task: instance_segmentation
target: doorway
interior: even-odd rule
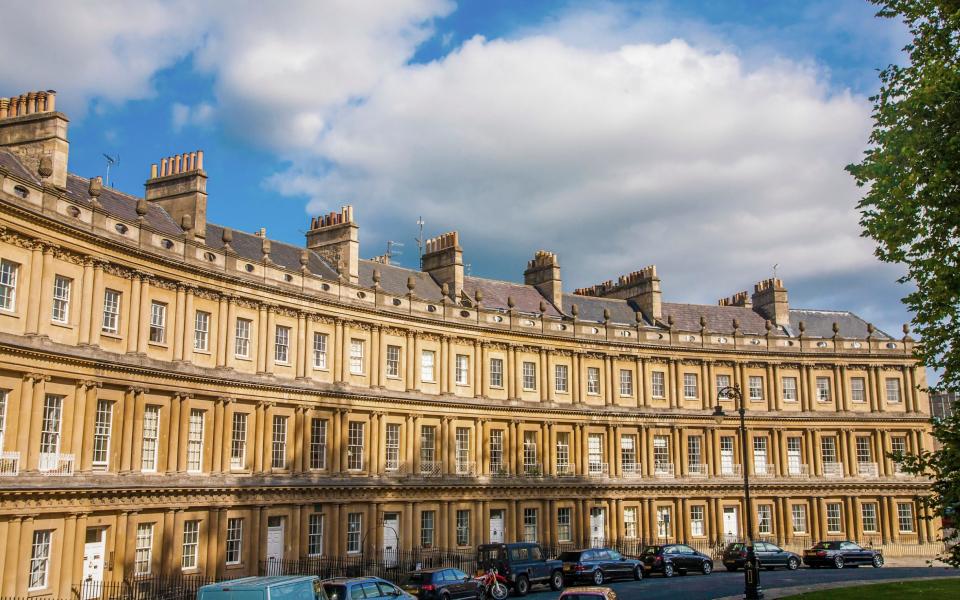
[[[86,528],[83,562],[83,583],[80,596],[82,600],[87,600],[101,597],[104,574],[106,543],[106,528]]]
[[[605,546],[605,511],[603,508],[595,507],[590,510],[590,521],[591,535],[590,542],[592,547],[601,547]]]
[[[490,543],[504,543],[504,510],[490,510]]]
[[[399,553],[399,538],[400,519],[398,513],[384,513],[382,526],[383,552],[383,559],[386,567],[391,568],[396,567],[398,563]]]
[[[284,544],[284,517],[280,516],[269,516],[267,522],[267,575],[283,575]]]
[[[723,528],[725,540],[728,542],[732,542],[737,540],[739,536],[738,515],[738,511],[736,507],[724,507],[723,512]]]

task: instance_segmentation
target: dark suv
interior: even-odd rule
[[[669,544],[660,546],[656,545],[646,547],[641,558],[647,571],[663,573],[665,577],[671,577],[677,573],[684,575],[690,572],[700,572],[707,576],[713,569],[713,562],[710,557],[697,551],[691,547],[683,544]]]
[[[880,551],[864,548],[851,541],[822,541],[804,552],[803,562],[812,568],[818,568],[822,566],[828,566],[841,569],[848,565],[871,565],[878,568],[884,565],[884,559]]]
[[[801,557],[795,553],[785,550],[774,544],[766,542],[754,542],[754,552],[760,568],[771,570],[777,567],[784,567],[790,570],[795,570],[801,565]],[[722,562],[728,571],[735,571],[745,566],[747,554],[747,544],[740,542],[735,542],[727,545],[722,554]]]
[[[641,561],[623,556],[615,550],[599,548],[562,552],[558,558],[563,564],[563,571],[565,582],[574,583],[580,580],[590,580],[596,585],[602,585],[606,580],[616,578],[632,578],[636,580],[642,580],[644,570]]]
[[[555,591],[561,590],[564,584],[562,568],[564,564],[557,560],[547,560],[539,544],[524,542],[522,543],[502,543],[486,544],[478,547],[478,567],[482,571],[494,568],[507,579],[508,585],[520,596],[527,595],[531,585],[539,583],[548,584]]]
[[[405,591],[421,600],[431,600],[436,599],[443,600],[474,599],[478,598],[478,582],[464,572],[454,568],[434,568],[409,573],[406,584],[402,586]]]

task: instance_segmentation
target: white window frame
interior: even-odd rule
[[[203,455],[205,415],[204,411],[197,409],[191,409],[188,419],[187,462],[187,472],[195,474],[202,472],[203,466]]]
[[[502,358],[491,357],[490,362],[490,379],[489,384],[491,388],[502,389],[503,387],[503,368],[504,362]]]
[[[657,399],[662,399],[666,397],[665,372],[655,370],[651,372],[651,397]]]
[[[248,426],[248,414],[240,411],[235,411],[232,418],[230,456],[230,466],[231,470],[243,470],[246,466],[246,453]]]
[[[629,369],[619,369],[619,375],[620,397],[633,397],[633,371]]]
[[[866,533],[878,533],[878,507],[876,502],[863,502],[861,505],[861,520],[862,530]]]
[[[556,393],[568,393],[568,365],[564,364],[556,364],[554,372],[554,385]]]
[[[199,520],[187,520],[183,522],[181,553],[181,570],[189,570],[196,569],[198,565],[199,536],[200,524]]]
[[[435,360],[436,352],[432,350],[421,350],[421,374],[420,372],[421,382],[428,383],[435,383]]]
[[[806,506],[801,504],[795,504],[791,506],[791,518],[793,533],[796,534],[803,534],[807,533],[807,527],[808,527]]]
[[[572,509],[569,507],[559,507],[557,510],[557,542],[568,542],[572,541]]]
[[[12,312],[16,312],[16,295],[20,264],[4,259],[0,261],[0,310]]]
[[[657,536],[659,538],[666,539],[670,537],[672,533],[672,519],[671,508],[667,506],[656,506],[656,514]]]
[[[234,350],[235,357],[243,359],[250,359],[251,338],[252,320],[243,318],[237,318],[235,323]]]
[[[272,425],[271,456],[271,467],[274,469],[287,469],[287,454],[286,450],[288,417],[282,415],[274,415]]]
[[[63,403],[64,397],[51,394],[47,394],[45,398],[41,423],[42,425],[40,439],[40,454],[59,454],[61,445],[61,435]]]
[[[503,446],[504,433],[502,429],[491,429],[489,439],[489,467],[492,474],[498,474],[504,469],[503,454],[504,449]]]
[[[901,384],[900,379],[893,377],[887,377],[885,380],[885,392],[886,402],[889,404],[900,404],[902,400]]]
[[[786,402],[794,402],[798,400],[797,378],[792,376],[786,376],[782,378],[782,399]]]
[[[56,275],[54,279],[53,300],[51,318],[54,323],[67,324],[70,318],[70,302],[73,280],[64,276]]]
[[[684,399],[695,399],[699,398],[699,394],[698,377],[696,373],[683,373],[683,379]]]
[[[598,395],[601,393],[600,374],[600,369],[597,367],[587,367],[587,378],[586,393],[589,395]]]
[[[209,352],[209,334],[211,318],[211,313],[197,309],[194,316],[194,351],[199,352]]]
[[[142,433],[141,460],[141,472],[153,473],[157,471],[158,454],[160,430],[160,407],[155,405],[146,405],[144,411]]]
[[[120,320],[121,299],[122,295],[119,291],[108,288],[104,289],[104,299],[101,326],[101,332],[109,334],[115,335],[119,334]]]
[[[471,510],[467,509],[457,509],[455,517],[456,519],[456,547],[466,547],[471,545],[470,540],[470,536]]]
[[[356,338],[351,338],[350,342],[349,371],[351,375],[363,375],[365,372],[365,347],[364,340]]]
[[[385,434],[384,455],[385,459],[384,468],[388,471],[395,471],[399,469],[400,465],[400,424],[396,423],[387,423],[385,427]]]
[[[95,471],[105,471],[109,469],[111,432],[112,427],[114,402],[103,399],[98,399],[96,404],[92,445],[91,469]]]
[[[364,467],[365,457],[365,423],[360,421],[348,421],[348,446],[347,467],[349,471],[362,471]]]
[[[53,530],[35,530],[32,537],[31,554],[29,566],[28,591],[32,591],[46,589],[49,584],[49,576],[51,556],[51,551],[53,540]]]
[[[912,503],[908,502],[897,502],[897,521],[898,531],[901,533],[914,533],[916,528],[914,522],[914,508]],[[904,526],[906,522],[907,527]]]
[[[760,535],[768,535],[772,534],[772,505],[766,504],[759,504],[757,507],[757,530]]]
[[[830,378],[826,376],[816,376],[816,397],[818,402],[830,402],[832,398]]]
[[[311,557],[319,557],[324,555],[324,513],[313,513],[309,515],[308,524],[307,555]]]
[[[459,386],[465,386],[469,385],[469,356],[464,354],[455,354],[455,383]]]
[[[346,533],[347,543],[347,554],[359,554],[361,551],[361,538],[363,514],[359,512],[353,512],[347,514],[347,529]]]
[[[524,391],[537,391],[537,374],[536,363],[531,361],[522,361],[522,385]]]
[[[277,325],[275,328],[275,342],[274,363],[288,365],[290,361],[290,338],[291,328],[287,326]]]
[[[763,390],[764,384],[762,376],[752,375],[748,377],[749,399],[752,401],[761,401],[764,399],[763,394]]]
[[[243,551],[243,531],[244,519],[239,517],[227,519],[226,527],[225,550],[225,565],[238,565],[242,563]]]
[[[167,304],[159,301],[153,300],[150,306],[150,321],[148,341],[152,344],[157,344],[161,345],[166,344],[166,326]]]
[[[327,438],[328,424],[327,419],[319,418],[311,418],[310,460],[310,469],[321,470],[327,468]]]
[[[700,505],[692,505],[690,508],[690,521],[691,537],[701,537],[705,536],[704,506]]]
[[[716,389],[720,390],[727,387],[731,387],[731,376],[727,374],[716,374]]]
[[[327,358],[328,334],[320,332],[314,332],[313,337],[313,365],[314,369],[325,370],[327,369]]]
[[[628,539],[634,539],[638,537],[637,516],[637,507],[623,507],[623,517],[624,537]]]
[[[825,511],[826,529],[828,534],[839,534],[843,533],[843,511],[841,503],[829,502],[831,503],[826,503]]]
[[[866,402],[866,379],[863,377],[851,377],[851,402],[862,403]]]
[[[134,575],[150,575],[152,571],[154,523],[139,523],[137,526],[135,546]]]
[[[523,509],[524,542],[531,542],[536,543],[538,540],[538,509],[536,508],[527,507]]]
[[[431,510],[421,510],[420,527],[420,547],[427,549],[434,548],[435,544],[435,511]]]
[[[0,452],[2,452],[4,448],[4,439],[6,430],[7,400],[9,396],[9,391],[0,389]]]
[[[386,350],[385,374],[387,378],[400,378],[401,347],[396,345],[388,345]]]

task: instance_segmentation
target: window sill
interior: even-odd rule
[[[364,377],[367,374],[364,372],[357,372],[351,371],[347,374],[350,376]]]
[[[123,336],[120,335],[119,332],[110,332],[101,330],[100,336],[112,339],[119,341],[123,341]]]
[[[328,372],[331,370],[327,367],[321,367],[314,365],[313,364],[312,370],[315,371]]]
[[[384,377],[389,380],[402,381],[402,378],[398,375],[390,375],[388,374]]]
[[[148,346],[151,346],[164,349],[169,349],[169,345],[165,342],[160,342],[148,341]]]
[[[6,316],[14,318],[20,318],[21,315],[14,309],[0,309],[0,315]]]
[[[252,358],[248,356],[243,356],[235,355],[233,359],[238,360],[246,362],[252,362]]]
[[[275,360],[274,363],[275,366],[290,367],[291,363],[288,361],[279,361]]]
[[[71,324],[68,322],[62,322],[52,321],[49,323],[53,326],[71,330],[76,329],[76,326]],[[47,588],[42,588],[45,589]]]
[[[212,355],[212,352],[208,349],[197,349],[195,348],[191,351],[195,354],[207,355],[208,356]]]

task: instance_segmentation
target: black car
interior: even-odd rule
[[[479,598],[477,581],[462,571],[452,568],[437,568],[417,571],[409,574],[406,583],[402,586],[405,591],[421,600],[442,600],[475,599]]]
[[[796,570],[800,565],[802,561],[800,556],[792,552],[785,550],[774,544],[766,542],[754,542],[754,551],[759,567],[769,570],[779,567],[784,567],[790,570]],[[728,571],[735,571],[744,567],[747,555],[747,544],[739,542],[727,544],[722,555],[722,562]]]
[[[520,596],[527,595],[532,584],[542,583],[547,584],[555,591],[561,590],[564,584],[562,564],[559,560],[547,559],[539,544],[525,542],[521,543],[495,543],[478,546],[478,565],[480,572],[493,568],[497,569],[498,573],[506,578],[508,586]]]
[[[713,571],[713,560],[708,556],[684,544],[669,544],[667,545],[652,545],[645,548],[641,559],[647,572],[663,573],[665,577],[671,577],[677,573],[684,575],[690,572],[698,572],[708,575]]]
[[[876,568],[883,566],[884,560],[881,552],[871,549],[865,548],[851,541],[822,541],[804,552],[803,562],[812,568],[817,568],[825,566],[841,569],[849,565],[871,565]]]
[[[596,585],[602,585],[606,580],[616,578],[632,578],[636,580],[642,580],[644,571],[643,564],[639,560],[625,557],[615,550],[600,548],[562,552],[558,558],[563,564],[563,574],[566,582],[572,583],[582,580],[590,580]]]

